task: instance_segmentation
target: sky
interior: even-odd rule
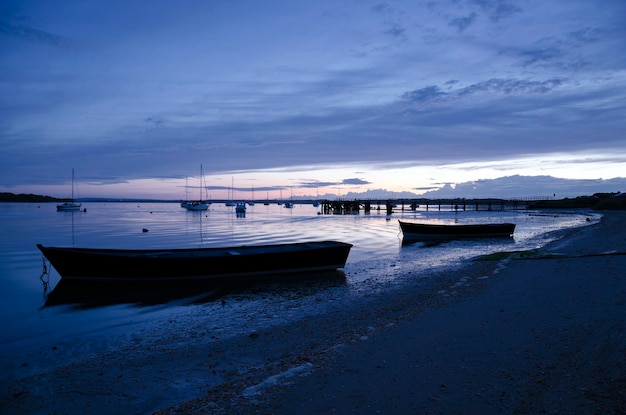
[[[169,1],[3,0],[0,4],[0,191],[69,197],[72,168],[76,172],[80,197],[193,198],[205,188],[212,199],[228,198],[231,186],[236,198],[350,194],[373,191],[421,194],[467,182],[533,176],[603,183],[626,175],[626,0],[401,0],[373,1],[363,0]],[[538,179],[534,194],[553,193]],[[508,187],[511,196],[525,197],[527,189]]]

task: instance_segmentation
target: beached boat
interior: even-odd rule
[[[74,189],[76,185],[74,170],[72,168],[71,196],[71,200],[69,202],[65,202],[56,206],[57,211],[80,211],[82,204],[79,202],[75,202],[74,197]]]
[[[511,223],[464,224],[466,225],[461,225],[427,224],[399,221],[400,227],[405,238],[413,240],[448,240],[457,239],[480,238],[510,237],[514,234],[515,224]]]
[[[333,241],[316,242],[294,243],[270,245],[228,247],[216,248],[128,250],[122,249],[102,249],[59,247],[45,247],[40,244],[36,245],[62,278],[82,280],[142,281],[174,280],[178,281],[207,280],[269,279],[287,275],[294,278],[303,273],[335,270],[344,267],[352,244]]]

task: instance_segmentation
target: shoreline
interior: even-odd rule
[[[626,265],[626,212],[606,212],[600,223],[567,231],[558,239],[541,248],[541,252],[565,256],[547,259],[506,259],[498,261],[474,262],[464,269],[473,284],[456,286],[463,290],[457,297],[415,308],[395,321],[387,309],[386,322],[368,326],[364,333],[352,335],[352,339],[341,338],[321,356],[311,356],[284,366],[282,371],[235,394],[208,396],[159,412],[163,414],[219,413],[229,414],[280,413],[422,413],[427,414],[514,413],[623,414],[626,408],[626,278],[622,275]],[[605,285],[598,281],[598,270],[603,270]]]
[[[3,413],[11,413],[174,414],[210,413],[214,414],[275,413],[362,413],[391,412],[390,401],[397,405],[397,412],[415,412],[417,404],[422,413],[469,413],[479,398],[476,393],[492,402],[485,413],[502,409],[506,412],[534,413],[516,405],[531,398],[515,400],[512,393],[526,384],[526,391],[533,391],[531,373],[544,356],[532,348],[532,337],[537,336],[558,353],[560,342],[550,339],[549,325],[530,336],[527,358],[510,362],[503,357],[514,345],[494,345],[493,333],[509,333],[504,316],[527,329],[532,329],[528,308],[513,292],[522,293],[524,299],[547,296],[541,280],[551,281],[544,268],[573,267],[573,271],[607,268],[624,299],[626,291],[621,275],[626,255],[540,260],[507,259],[498,261],[475,261],[447,274],[436,274],[418,281],[407,291],[398,290],[353,307],[337,307],[322,315],[313,315],[303,321],[273,327],[213,342],[209,329],[200,327],[181,327],[195,332],[185,337],[167,333],[167,327],[159,327],[165,335],[162,344],[143,344],[138,337],[136,345],[126,345],[113,352],[94,355],[79,361],[60,362],[58,367],[20,379],[10,385],[2,399]],[[626,212],[605,212],[601,223],[565,231],[561,238],[543,247],[541,251],[576,255],[626,249],[623,231],[626,227]],[[478,391],[468,396],[461,394],[464,379],[451,364],[464,360],[461,334],[476,341],[470,367],[485,367],[484,383],[499,379],[498,389],[475,385]],[[576,303],[559,302],[565,314],[574,316],[564,322],[554,322],[554,329],[586,317],[566,310]],[[499,364],[515,364],[507,377],[500,380],[502,369],[493,367],[494,355]],[[624,314],[624,305],[611,296],[615,312]],[[626,358],[623,336],[612,340],[622,347],[617,352]],[[418,373],[406,372],[406,359],[412,359]],[[611,380],[622,398],[624,391],[616,375]],[[559,281],[552,281],[548,293],[561,290]],[[508,400],[489,394],[496,390],[508,393]],[[385,396],[388,401],[369,402],[367,398]],[[520,284],[529,274],[533,277],[532,284]],[[612,321],[625,328],[624,318]],[[591,283],[581,276],[581,288]],[[424,379],[443,379],[431,385]],[[467,405],[456,410],[455,401]],[[464,321],[473,328],[468,334]],[[607,300],[593,296],[597,303]],[[567,327],[566,335],[577,327]],[[601,231],[611,233],[602,239]],[[505,312],[515,304],[516,310]]]

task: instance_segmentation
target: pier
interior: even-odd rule
[[[504,199],[407,199],[367,200],[363,201],[359,200],[326,200],[321,203],[321,214],[360,214],[362,210],[366,214],[370,214],[372,209],[378,212],[383,211],[388,215],[397,212],[422,210],[425,211],[462,211],[486,211],[525,210],[536,203],[553,200],[553,197],[534,197],[530,198]]]

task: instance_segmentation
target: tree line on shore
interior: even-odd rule
[[[61,199],[48,196],[31,194],[17,194],[6,192],[2,192],[0,195],[0,202],[27,202],[32,203],[55,202],[60,202],[68,199]]]
[[[561,209],[584,208],[590,208],[596,210],[626,210],[626,193],[617,192],[615,193],[597,193],[591,196],[581,196],[574,198],[569,198],[541,201],[536,202],[528,205],[528,208],[533,209]]]

